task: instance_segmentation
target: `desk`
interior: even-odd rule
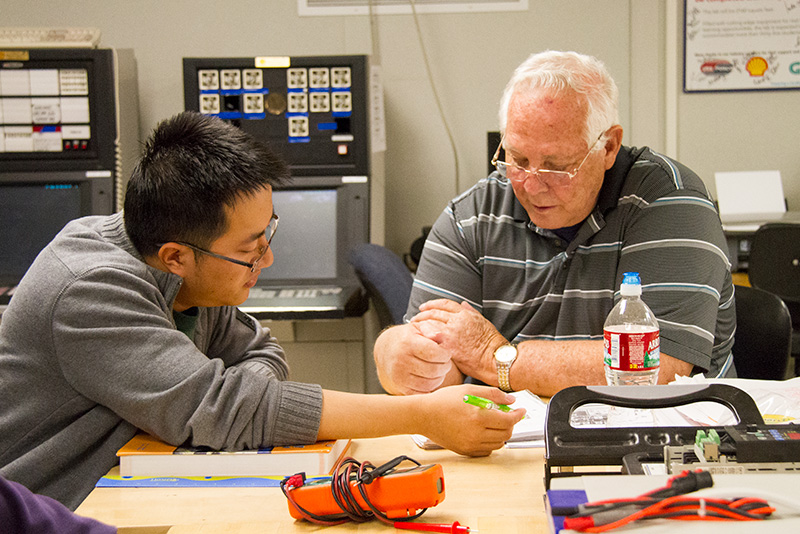
[[[485,458],[467,458],[445,450],[420,450],[407,435],[382,438],[354,440],[349,455],[360,461],[367,460],[377,465],[404,453],[423,464],[440,463],[444,470],[446,496],[442,503],[426,512],[418,521],[444,523],[457,522],[480,530],[481,534],[541,534],[547,532],[547,521],[544,514],[543,457],[545,449],[502,449]],[[305,522],[295,522],[289,514],[286,499],[279,488],[95,488],[76,511],[80,515],[92,517],[121,528],[120,534],[175,534],[227,532],[263,534],[301,532],[318,532],[322,527]],[[394,531],[378,521],[362,524],[347,523],[337,527],[324,527],[324,531],[352,531],[387,534]]]

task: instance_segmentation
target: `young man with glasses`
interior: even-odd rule
[[[644,298],[659,321],[661,334],[660,384],[698,371],[710,376],[735,376],[731,354],[736,319],[725,240],[718,215],[702,181],[688,168],[649,149],[623,146],[617,106],[618,89],[602,63],[595,58],[570,52],[546,52],[532,55],[516,70],[503,95],[499,116],[502,140],[492,161],[498,170],[450,203],[427,237],[406,316],[409,322],[383,332],[375,344],[375,360],[384,389],[395,394],[422,393],[470,378],[508,390],[527,389],[547,397],[570,385],[605,383],[603,367],[603,324],[616,299],[624,271],[641,272]]]
[[[262,144],[237,128],[218,119],[187,112],[161,123],[151,136],[127,187],[124,213],[74,220],[44,249],[26,274],[0,323],[0,443],[0,475],[75,508],[117,461],[115,454],[140,428],[170,443],[229,449],[307,443],[320,439],[368,437],[418,432],[459,453],[482,456],[501,446],[524,413],[478,410],[462,401],[467,392],[504,404],[514,399],[493,387],[463,386],[416,398],[323,391],[319,386],[288,381],[288,368],[281,348],[265,327],[235,307],[245,301],[261,270],[274,261],[270,244],[279,220],[272,203],[272,189],[288,180],[288,167]]]

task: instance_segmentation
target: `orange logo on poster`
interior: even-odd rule
[[[748,60],[746,65],[746,69],[750,74],[750,76],[755,77],[763,76],[768,67],[767,61],[763,57],[755,56]]]

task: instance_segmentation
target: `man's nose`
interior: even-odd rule
[[[524,189],[527,194],[532,195],[540,194],[549,190],[549,187],[539,174],[528,174],[526,179],[523,184]]]

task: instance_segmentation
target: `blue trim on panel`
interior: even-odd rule
[[[266,118],[266,113],[244,113],[242,118],[249,120],[262,120]]]
[[[310,141],[310,137],[289,137],[288,140],[289,143],[309,143]]]
[[[321,130],[336,130],[337,126],[338,125],[334,122],[330,122],[326,123],[318,123],[318,129]]]
[[[353,112],[332,112],[332,116],[335,118],[340,118],[351,117],[352,113]]]
[[[222,119],[239,119],[243,116],[242,112],[235,111],[232,111],[228,112],[222,112],[216,116]]]

